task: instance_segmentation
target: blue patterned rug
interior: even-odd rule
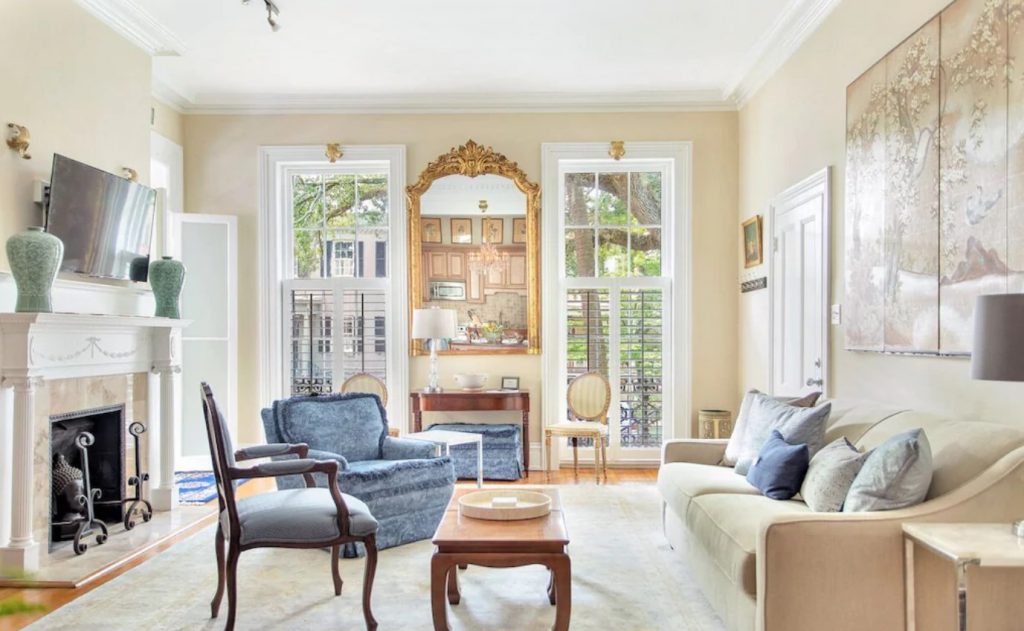
[[[213,471],[180,471],[175,473],[175,478],[179,491],[179,503],[185,505],[203,505],[217,498],[217,491]],[[247,481],[243,480],[236,484],[236,488]]]

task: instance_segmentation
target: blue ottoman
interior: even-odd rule
[[[493,480],[519,480],[523,473],[521,428],[516,424],[495,424],[450,423],[433,425],[426,431],[437,430],[477,433],[483,435],[483,478]],[[477,446],[473,444],[451,446],[450,453],[457,478],[477,480]]]

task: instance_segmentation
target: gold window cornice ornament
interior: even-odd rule
[[[610,142],[608,154],[610,157],[617,161],[621,160],[625,156],[626,150],[625,151],[624,141],[620,140],[614,140]]]
[[[410,321],[414,310],[423,307],[423,292],[420,199],[437,179],[452,175],[475,177],[488,174],[509,178],[526,197],[527,251],[527,348],[458,351],[458,354],[503,354],[524,353],[533,355],[541,353],[540,332],[541,308],[539,287],[540,269],[540,185],[530,180],[518,164],[492,148],[483,146],[470,139],[465,144],[451,149],[428,164],[415,182],[406,187],[409,238],[408,242],[409,286],[410,291],[409,312]],[[411,355],[427,355],[421,340],[411,339]],[[453,351],[440,351],[445,355]]]
[[[122,167],[122,176],[130,181],[134,182],[138,182],[139,177],[138,173],[135,169],[128,167]]]
[[[331,164],[335,163],[344,156],[340,143],[327,143],[326,148],[325,155]]]
[[[7,146],[13,150],[17,151],[23,159],[28,160],[32,157],[29,151],[31,140],[31,135],[28,129],[24,126],[13,123],[8,123],[8,127],[11,131],[10,136],[7,140]]]

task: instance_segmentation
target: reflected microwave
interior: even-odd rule
[[[462,301],[466,300],[466,286],[465,282],[440,281],[430,282],[429,289],[429,294],[430,300],[445,300]]]

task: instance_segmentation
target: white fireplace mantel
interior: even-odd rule
[[[159,461],[157,480],[150,493],[155,510],[170,510],[177,505],[177,490],[174,483],[175,432],[180,413],[179,375],[181,371],[181,331],[190,321],[170,318],[64,313],[0,313],[0,384],[4,394],[13,389],[13,406],[10,459],[12,467],[9,471],[0,470],[0,484],[9,484],[11,499],[9,541],[0,541],[0,567],[31,572],[39,567],[40,545],[33,537],[33,445],[37,387],[46,380],[105,376],[151,372],[155,377],[149,380],[150,402],[159,399],[159,432],[151,433],[151,452]],[[0,462],[9,455],[0,452]]]

